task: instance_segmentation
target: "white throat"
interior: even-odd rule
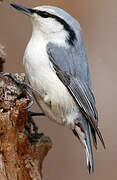
[[[66,47],[68,46],[66,42],[66,37],[67,39],[68,33],[64,30],[63,30],[56,32],[51,33],[47,32],[43,32],[45,31],[39,29],[39,28],[35,26],[34,28],[33,26],[33,30],[31,39],[39,42],[40,44],[40,40],[41,41],[45,42],[46,46],[49,42],[52,43],[53,43],[59,46]]]

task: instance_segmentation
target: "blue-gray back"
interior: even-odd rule
[[[91,84],[90,73],[89,69],[88,60],[85,47],[84,46],[83,42],[82,33],[79,22],[74,19],[73,17],[63,10],[59,8],[54,7],[46,6],[46,8],[52,9],[55,11],[55,15],[56,15],[63,19],[68,23],[75,33],[77,41],[76,39],[74,42],[74,46],[70,45],[69,44],[69,48],[59,47],[55,44],[49,43],[46,50],[51,49],[52,56],[55,56],[55,60],[58,65],[62,70],[66,71],[76,77],[78,76],[83,82],[87,83],[90,88],[91,88]]]

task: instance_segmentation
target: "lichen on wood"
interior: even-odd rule
[[[28,138],[29,134],[28,133],[25,129],[25,124],[27,116],[27,110],[23,108],[27,106],[29,102],[29,100],[25,93],[13,83],[10,79],[6,77],[2,78],[0,78],[0,180],[42,180],[42,166],[43,160],[52,146],[52,143],[49,137],[43,135],[37,142],[33,143],[33,144],[29,142]],[[18,77],[22,78],[20,79],[24,78],[24,75]]]

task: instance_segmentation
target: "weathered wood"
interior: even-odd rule
[[[24,126],[26,121],[27,115],[27,110],[23,109],[23,107],[26,107],[29,102],[29,100],[26,96],[9,78],[5,77],[3,77],[5,78],[0,80],[0,180],[41,180],[42,178],[42,166],[43,160],[52,146],[52,144],[50,138],[46,136],[42,136],[35,144],[31,144],[28,140],[28,136],[29,136],[28,132],[25,130]],[[19,78],[23,78],[23,74],[22,76]]]

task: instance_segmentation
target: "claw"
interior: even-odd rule
[[[29,98],[30,102],[27,107],[22,108],[25,109],[27,109],[31,107],[33,105],[34,101],[32,96],[28,91],[28,89],[32,91],[36,91],[37,92],[36,90],[32,90],[34,89],[29,85],[25,84],[27,83],[22,82],[19,80],[14,76],[10,73],[4,72],[0,72],[0,73],[2,76],[6,76],[10,78],[14,83],[22,89],[23,89],[23,90]]]
[[[4,76],[9,76],[10,73],[4,72],[0,72],[1,75]]]
[[[17,84],[18,84],[18,80],[10,73],[4,72],[0,72],[0,73],[3,77],[6,76],[10,78],[11,80],[12,78],[12,81],[16,83]]]
[[[27,109],[31,108],[34,102],[34,100],[31,94],[30,96],[30,92],[29,94],[28,90],[25,89],[25,91],[27,95],[29,98],[29,104],[25,107],[23,107],[23,109]]]

